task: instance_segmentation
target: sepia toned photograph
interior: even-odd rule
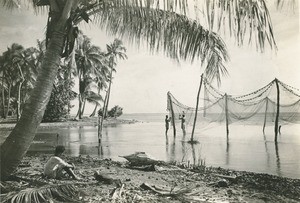
[[[0,0],[0,202],[7,203],[82,202],[149,203],[182,203],[194,202],[227,203],[300,202],[300,24],[298,0]]]

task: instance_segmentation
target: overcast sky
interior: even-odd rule
[[[203,71],[199,63],[191,64],[184,62],[179,65],[170,59],[160,54],[154,55],[150,55],[147,50],[142,48],[138,50],[134,45],[130,45],[125,40],[124,43],[127,48],[128,60],[119,62],[113,83],[111,95],[110,106],[118,105],[124,108],[124,113],[149,113],[166,112],[167,97],[166,95],[169,90],[177,99],[183,103],[195,107],[197,90],[199,85],[200,75]],[[271,3],[270,11],[278,47],[277,54],[273,51],[269,51],[262,53],[257,52],[254,46],[237,47],[232,39],[225,37],[224,40],[228,47],[231,60],[226,66],[230,75],[222,80],[221,90],[234,95],[245,94],[255,90],[267,84],[276,77],[282,81],[295,87],[300,88],[300,45],[299,22],[299,13],[298,8],[292,15],[292,12],[278,12]],[[7,11],[0,7],[0,53],[4,52],[12,43],[18,43],[26,47],[35,46],[37,39],[43,40],[44,36],[47,19],[47,15],[34,15],[32,11],[25,9],[18,11]],[[80,27],[86,35],[92,39],[92,43],[99,46],[104,50],[106,44],[111,43],[115,37],[107,35],[95,25],[91,24],[82,24]],[[86,113],[94,108],[90,105]],[[77,112],[75,108],[73,112]]]

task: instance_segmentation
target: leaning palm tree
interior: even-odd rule
[[[21,118],[13,130],[2,145],[0,154],[1,176],[2,180],[8,178],[10,174],[14,171],[27,151],[35,136],[35,132],[41,121],[45,110],[46,105],[49,100],[55,78],[61,58],[69,54],[74,46],[74,39],[77,36],[76,25],[82,21],[89,22],[90,16],[94,16],[95,21],[110,34],[118,35],[123,38],[127,38],[131,42],[137,44],[146,41],[150,51],[154,52],[161,50],[168,56],[172,58],[192,61],[197,59],[206,64],[212,57],[218,59],[211,63],[221,68],[228,59],[228,54],[224,43],[217,33],[204,27],[196,20],[189,17],[187,11],[189,7],[186,0],[149,0],[139,1],[117,0],[63,0],[59,1],[49,0],[41,0],[35,5],[35,1],[30,1],[35,8],[38,6],[48,6],[50,11],[47,25],[46,40],[47,49],[44,56],[34,89],[32,90],[30,98],[24,108]],[[264,46],[266,41],[274,46],[274,40],[271,23],[266,5],[264,0],[233,0],[239,9],[228,9],[224,13],[222,20],[229,16],[238,15],[240,20],[232,20],[237,28],[246,22],[255,22],[251,28],[253,35],[259,36],[258,43]],[[9,8],[18,7],[17,3],[21,1],[8,0],[4,0],[2,4]],[[217,11],[221,4],[214,5],[208,4],[207,8],[211,7],[212,14]],[[225,2],[228,8],[232,5],[232,0],[216,0],[216,2]],[[236,33],[241,33],[238,30],[230,29]],[[212,24],[212,19],[207,23]],[[206,66],[208,69],[213,67]]]

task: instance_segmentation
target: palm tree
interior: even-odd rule
[[[3,71],[3,81],[5,80],[6,81],[7,91],[7,107],[6,112],[4,117],[6,118],[7,117],[10,110],[12,98],[12,89],[19,83],[18,79],[22,77],[22,73],[18,71],[20,71],[20,61],[18,61],[18,59],[24,50],[23,46],[22,46],[18,44],[14,43],[3,53],[3,67],[2,65]],[[15,74],[15,73],[19,73],[20,74]]]
[[[103,112],[104,113],[104,117],[106,117],[107,113],[107,109],[108,107],[110,94],[112,81],[113,75],[113,71],[115,71],[114,65],[115,67],[118,58],[119,59],[123,59],[121,60],[127,59],[126,50],[126,49],[123,45],[122,41],[118,39],[114,39],[113,43],[107,45],[107,52],[106,56],[108,57],[109,63],[110,72],[109,77],[109,85],[108,90],[106,94]]]
[[[79,104],[78,112],[75,118],[79,117],[81,120],[84,109],[84,106],[87,94],[84,95],[84,93],[87,93],[87,88],[90,87],[90,86],[93,81],[90,75],[94,75],[97,71],[97,67],[102,64],[103,56],[102,56],[100,48],[96,46],[92,45],[90,40],[87,36],[83,35],[82,35],[78,41],[78,49],[75,50],[76,72],[76,76],[78,77],[79,83],[79,92],[78,96]]]
[[[95,81],[97,88],[97,92],[99,96],[101,91],[102,90],[107,88],[107,84],[108,80],[109,70],[107,64],[107,60],[104,60],[103,65],[102,65],[97,68],[98,70],[96,76],[95,74],[94,83]],[[91,117],[95,116],[98,106],[100,105],[99,102],[95,102],[95,107],[93,111],[90,116]],[[102,97],[101,100],[103,101]]]
[[[205,28],[199,24],[199,21],[188,18],[187,13],[188,6],[185,0],[172,1],[168,0],[129,1],[125,0],[84,0],[80,1],[68,0],[55,1],[53,0],[45,1],[41,0],[35,5],[36,1],[32,1],[34,6],[50,6],[49,19],[47,26],[46,40],[47,48],[34,88],[18,123],[2,145],[0,154],[1,176],[2,180],[6,179],[16,168],[27,151],[31,143],[35,136],[35,132],[41,121],[52,90],[53,84],[62,55],[63,49],[74,42],[67,36],[72,35],[73,31],[76,30],[74,26],[83,20],[89,22],[89,16],[94,15],[99,25],[109,33],[114,35],[118,34],[132,42],[138,44],[145,40],[149,43],[149,47],[150,51],[156,51],[161,50],[168,56],[177,59],[190,60],[199,59],[203,62],[209,61],[212,55],[217,55],[219,60],[216,62],[223,63],[228,60],[228,56],[225,44],[217,34]],[[260,36],[258,41],[263,47],[265,42],[269,42],[269,44],[274,44],[273,35],[270,35],[270,29],[273,33],[269,16],[265,15],[267,10],[264,0],[234,0],[240,9],[232,9],[227,11],[231,15],[234,13],[239,15],[241,20],[233,21],[239,27],[247,21],[256,21],[262,25],[260,26],[251,27],[255,35]],[[4,0],[3,5],[10,8],[18,6],[15,0]],[[229,7],[232,0],[225,0]],[[218,9],[211,9],[213,14]],[[251,14],[254,9],[257,15]],[[248,1],[252,4],[243,5]],[[231,29],[238,33],[241,31]],[[227,18],[228,14],[223,16]],[[211,20],[207,22],[212,24]]]
[[[29,92],[29,87],[33,86],[37,74],[38,68],[37,64],[38,62],[37,58],[38,50],[35,48],[31,47],[24,50],[14,57],[13,61],[16,66],[18,70],[19,75],[17,83],[17,100],[16,98],[17,105],[16,110],[17,108],[17,120],[19,120],[21,112],[21,106],[26,100],[26,93]]]
[[[112,82],[113,76],[113,72],[116,71],[114,67],[116,66],[117,59],[119,58],[125,60],[123,59],[127,59],[127,55],[125,54],[126,50],[126,49],[123,45],[122,41],[118,39],[114,39],[113,43],[107,45],[107,51],[106,55],[108,58],[108,64],[110,69],[109,78],[109,84],[108,89],[106,93],[105,100],[104,98],[103,111],[102,109],[103,115],[100,117],[99,118],[100,120],[98,128],[98,138],[99,143],[102,137],[102,133],[103,121],[107,116],[107,112],[109,101],[111,89]]]

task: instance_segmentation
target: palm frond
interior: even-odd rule
[[[86,98],[88,102],[96,104],[100,104],[99,101],[103,101],[103,99],[101,95],[96,93],[92,91],[87,91],[86,94],[85,98]]]
[[[147,40],[147,46],[151,52],[157,52],[161,50],[169,57],[180,61],[180,59],[193,61],[195,59],[200,59],[202,63],[209,60],[209,56],[213,53],[218,54],[221,60],[217,60],[221,63],[228,60],[228,56],[226,46],[220,37],[216,34],[205,29],[196,21],[190,19],[183,15],[172,12],[167,12],[162,10],[152,9],[145,9],[132,7],[128,8],[116,7],[118,8],[111,7],[113,8],[106,8],[105,10],[91,11],[91,13],[97,13],[95,20],[111,35],[119,35],[123,38],[127,38],[131,42],[140,45],[142,41]]]
[[[276,6],[278,10],[286,9],[288,11],[295,11],[299,5],[299,1],[297,0],[276,0]]]
[[[12,9],[19,8],[20,6],[20,0],[3,0],[2,2],[2,6],[7,8],[8,9]]]
[[[40,188],[31,188],[23,190],[17,193],[13,192],[14,193],[8,193],[1,201],[4,203],[8,202],[13,203],[23,203],[27,202],[36,203],[45,202],[49,202],[52,200],[54,200],[62,202],[79,202],[79,193],[78,189],[74,186],[69,184],[70,185],[50,185],[44,186]]]
[[[242,45],[247,37],[250,44],[254,40],[258,49],[264,51],[266,45],[264,44],[268,43],[272,49],[277,49],[276,43],[275,41],[271,19],[265,0],[215,0],[213,1],[209,0],[205,0],[205,9],[203,9],[204,15],[208,24],[210,29],[213,30],[214,26],[219,32],[222,26],[226,32],[226,30],[230,30],[230,35],[233,35],[237,41],[238,45]]]

